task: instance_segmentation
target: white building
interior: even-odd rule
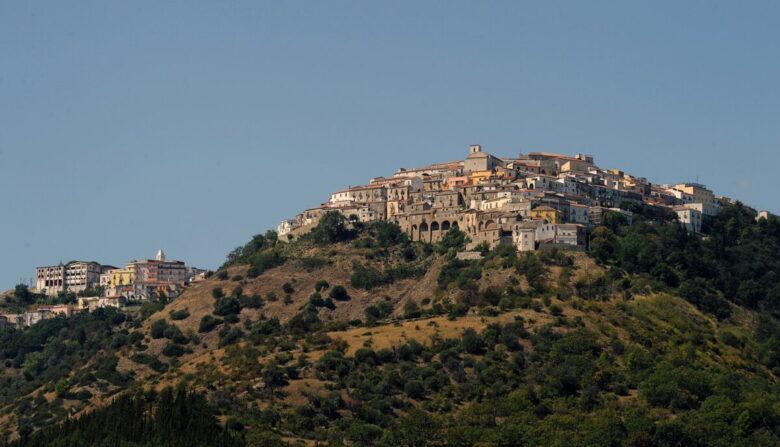
[[[701,231],[702,212],[694,207],[680,206],[673,208],[678,217],[679,222],[689,231],[700,233]]]
[[[296,221],[287,219],[282,221],[277,227],[277,232],[279,237],[285,236],[294,230],[298,226]]]
[[[586,231],[583,225],[570,223],[566,224],[556,224],[536,220],[538,221],[526,221],[515,224],[512,230],[512,241],[518,251],[533,251],[539,248],[540,244],[556,244],[579,247],[585,247]]]

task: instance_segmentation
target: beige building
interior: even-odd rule
[[[684,205],[692,203],[702,203],[702,211],[704,215],[714,216],[718,214],[720,206],[712,191],[708,189],[703,185],[696,183],[680,183],[671,188],[669,192],[675,196]]]
[[[479,145],[472,145],[470,148],[469,153],[464,163],[463,172],[468,173],[480,171],[491,171],[499,167],[503,167],[504,163],[502,160],[488,153],[482,151],[482,147]]]
[[[123,308],[127,300],[122,296],[111,296],[109,297],[80,297],[77,304],[79,310],[85,310],[91,312],[99,308],[106,307]]]
[[[36,289],[40,292],[52,296],[66,291],[75,293],[94,288],[100,284],[100,276],[102,272],[101,265],[95,262],[73,261],[64,265],[60,264],[55,266],[46,266],[36,268]]]

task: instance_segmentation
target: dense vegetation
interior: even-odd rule
[[[114,354],[115,350],[127,343],[128,330],[133,324],[124,314],[111,308],[104,308],[91,313],[81,314],[68,319],[61,317],[41,321],[25,331],[7,329],[0,332],[0,355],[4,368],[0,383],[0,394],[3,404],[15,404],[14,412],[18,420],[18,431],[24,434],[64,416],[63,399],[86,401],[91,398],[96,388],[105,391],[126,387],[134,378],[116,372],[117,359]],[[55,397],[50,401],[43,397],[44,392],[55,391]],[[78,369],[89,359],[94,359],[89,368],[82,370]],[[75,370],[79,370],[79,374],[71,374]]]
[[[69,420],[58,426],[46,429],[12,443],[8,447],[104,446],[109,447],[122,446],[145,447],[165,446],[170,447],[237,447],[245,445],[243,440],[226,429],[219,426],[213,411],[201,394],[189,393],[182,388],[175,391],[166,387],[160,394],[150,393],[134,396],[121,396],[109,405],[75,419]]]
[[[692,235],[675,223],[654,224],[641,220],[630,226],[619,225],[614,228],[599,227],[592,234],[592,254],[602,262],[612,265],[620,272],[633,275],[624,279],[622,289],[648,287],[653,289],[674,288],[684,297],[696,305],[722,318],[728,317],[730,309],[724,299],[749,308],[780,315],[780,253],[780,219],[774,216],[756,222],[754,213],[740,204],[725,207],[720,215],[704,222],[705,239]]]

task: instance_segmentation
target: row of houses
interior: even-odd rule
[[[368,222],[385,220],[395,222],[415,241],[435,242],[454,227],[466,233],[474,245],[486,242],[490,245],[509,242],[522,251],[537,250],[543,245],[556,244],[561,246],[580,247],[586,246],[588,230],[602,223],[606,215],[617,212],[630,223],[633,218],[632,205],[659,208],[676,215],[679,222],[692,232],[701,232],[702,216],[718,214],[721,204],[731,199],[716,196],[706,186],[696,183],[660,185],[616,169],[602,169],[596,165],[592,156],[584,154],[569,156],[545,152],[533,152],[513,158],[500,158],[483,151],[481,145],[471,145],[465,159],[410,169],[400,168],[392,176],[372,178],[367,185],[349,187],[332,193],[326,202],[281,222],[277,228],[281,240],[292,240],[310,231],[326,212],[336,211],[355,221]]]
[[[187,266],[183,261],[168,261],[164,252],[159,250],[154,259],[136,260],[130,262],[122,268],[85,261],[73,261],[63,264],[37,267],[35,292],[53,296],[66,292],[70,292],[79,294],[97,292],[104,297],[121,297],[134,300],[145,300],[164,295],[170,297],[176,297],[186,284],[205,275],[205,270]]]

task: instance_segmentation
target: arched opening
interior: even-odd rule
[[[442,222],[441,226],[441,230],[444,231],[448,231],[450,228],[450,222],[445,220],[445,221]]]
[[[457,222],[453,222],[451,226],[454,229],[458,229],[459,227],[459,226]]]
[[[496,228],[496,224],[493,220],[489,220],[486,222],[485,229],[488,230],[492,230]]]
[[[438,231],[440,230],[440,226],[438,222],[434,221],[433,220],[430,227],[431,231]]]
[[[424,223],[421,223],[419,228],[421,232],[428,232],[429,228],[428,224],[426,222],[422,222]]]
[[[483,224],[481,221],[479,222],[477,227],[478,231],[482,231],[483,225]]]

